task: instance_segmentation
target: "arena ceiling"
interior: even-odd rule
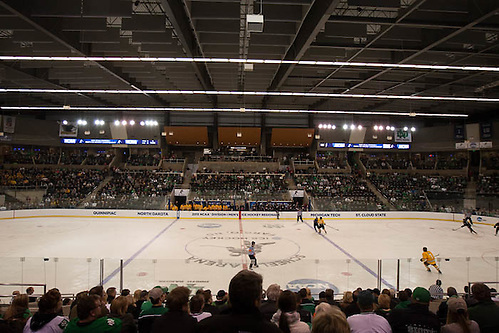
[[[228,113],[227,108],[239,112],[258,108],[262,114],[284,110],[299,110],[304,114],[315,114],[307,111],[343,111],[356,113],[355,117],[378,117],[372,113],[443,114],[466,114],[472,117],[496,117],[499,93],[499,3],[495,0],[139,0],[2,0],[0,4],[0,56],[15,56],[0,61],[0,90],[0,104],[3,113],[65,114],[74,110],[66,107],[158,107],[157,111],[146,110],[137,112],[162,114],[187,112],[185,108],[202,109],[210,115]],[[112,61],[88,58],[82,61],[63,61],[22,59],[17,56],[183,58],[176,61],[161,59],[145,61]],[[262,14],[264,18],[263,32],[249,32],[246,23],[246,14]],[[251,59],[253,63],[189,61],[184,58]],[[11,110],[13,106],[45,106],[54,108],[66,106],[64,110]],[[399,68],[395,65],[446,65],[454,68]],[[357,62],[358,66],[340,65],[336,62]],[[284,114],[283,121],[302,114]],[[92,90],[112,90],[116,93],[91,92]],[[299,61],[323,61],[328,63],[304,63]],[[371,63],[384,64],[388,67],[374,67]],[[420,97],[438,97],[434,99],[420,99]],[[34,92],[30,89],[40,89],[45,92]],[[68,89],[75,92],[55,92]],[[387,95],[399,97],[379,98]]]

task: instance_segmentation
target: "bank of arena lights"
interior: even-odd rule
[[[114,122],[111,122],[116,126],[134,126],[136,123],[136,121],[132,119],[133,120],[114,120]],[[159,125],[158,121],[152,120],[148,120],[144,121],[140,121],[140,125],[143,126],[157,126]],[[101,126],[105,125],[105,121],[101,119],[95,119],[93,123],[94,123],[95,126]],[[81,126],[85,126],[88,124],[87,120],[81,119],[76,120],[76,124]],[[60,122],[64,125],[67,125],[71,122],[65,119]]]
[[[290,60],[268,59],[250,59],[228,58],[212,58],[172,57],[106,57],[102,56],[90,57],[64,56],[5,56],[0,56],[0,60],[5,61],[47,61],[58,62],[81,61],[108,62],[189,62],[212,63],[232,63],[255,64],[269,64],[278,65],[285,64],[296,65],[317,66],[350,67],[385,68],[412,69],[451,71],[472,71],[499,72],[499,67],[477,66],[458,66],[438,65],[416,64],[377,63],[363,62],[322,61],[306,60]]]

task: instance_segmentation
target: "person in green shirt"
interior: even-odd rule
[[[70,321],[64,332],[69,333],[117,333],[121,332],[122,324],[121,320],[117,318],[110,318],[106,316],[101,316],[101,300],[99,296],[95,295],[85,295],[80,298],[78,304],[77,313],[78,317]]]

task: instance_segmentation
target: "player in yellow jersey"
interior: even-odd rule
[[[327,232],[325,228],[325,223],[322,217],[320,217],[318,221],[318,230],[319,234],[321,233],[321,229],[325,231],[323,232],[327,234]]]
[[[427,247],[423,247],[423,250],[422,257],[420,260],[425,266],[428,272],[430,272],[431,271],[429,265],[430,265],[434,266],[437,270],[439,274],[443,274],[442,273],[437,264],[436,265],[435,257],[432,252],[427,250]]]

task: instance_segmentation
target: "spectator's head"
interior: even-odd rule
[[[319,294],[319,301],[321,302],[325,302],[326,300],[326,293],[325,291],[321,291]]]
[[[413,303],[424,304],[428,305],[431,299],[431,297],[430,293],[426,288],[420,287],[416,287],[413,292],[411,298]]]
[[[345,293],[344,291],[342,302],[345,303],[352,303],[353,301],[353,293],[350,291],[346,291]]]
[[[9,306],[4,315],[4,319],[7,320],[11,318],[15,318],[23,314],[25,311],[29,306],[29,299],[27,294],[19,294],[13,298],[11,305]]]
[[[320,302],[315,308],[315,316],[322,312],[330,311],[332,307],[329,303],[325,302]]]
[[[331,301],[334,300],[334,292],[333,290],[328,288],[328,289],[325,290],[325,297],[327,301]]]
[[[315,316],[312,322],[312,333],[350,333],[350,328],[344,313],[336,307],[331,307],[330,311],[321,312]]]
[[[217,293],[216,297],[217,301],[222,301],[226,300],[227,294],[225,290],[219,290]]]
[[[101,316],[101,300],[99,296],[95,294],[87,295],[82,295],[78,302],[77,311],[77,315],[80,321],[89,322],[93,321]]]
[[[442,285],[442,281],[438,279],[437,278],[436,283],[437,286],[441,286]]]
[[[120,292],[120,296],[126,296],[130,295],[131,291],[128,289],[123,289],[121,293]]]
[[[115,287],[111,287],[106,290],[107,298],[107,303],[111,304],[111,302],[115,299],[117,292]]]
[[[149,297],[149,292],[146,290],[142,290],[140,296],[140,298],[138,299],[145,301],[147,301]]]
[[[379,308],[384,309],[390,309],[391,298],[389,295],[385,294],[382,294],[378,296],[378,304]]]
[[[28,287],[26,290],[26,294],[28,295],[32,295],[34,292],[34,288],[32,287]]]
[[[263,278],[260,274],[247,270],[242,270],[231,279],[229,286],[229,301],[232,307],[236,311],[245,311],[252,310],[259,307],[261,300]]]
[[[447,295],[450,297],[454,296],[458,296],[457,290],[453,287],[448,287],[447,290]]]
[[[378,288],[374,288],[372,291],[373,296],[376,298],[380,295],[380,290]]]
[[[307,289],[305,288],[301,288],[298,293],[300,296],[300,297],[302,300],[307,298]]]
[[[277,284],[271,284],[267,289],[266,294],[269,301],[277,301],[278,298],[281,292],[280,286]]]
[[[50,290],[40,298],[38,302],[38,306],[40,314],[51,314],[59,312],[62,306],[61,294],[58,291],[54,290]]]
[[[127,312],[129,302],[126,296],[119,296],[113,300],[111,304],[110,311],[111,314],[119,316],[119,317],[124,316]]]
[[[409,300],[410,297],[409,296],[405,290],[401,290],[400,292],[399,290],[398,297],[401,302],[403,302]]]
[[[207,289],[208,290],[204,290],[202,294],[205,302],[205,304],[211,304],[213,302],[211,290]]]
[[[205,301],[204,297],[203,297],[200,295],[195,295],[190,299],[189,304],[190,312],[193,313],[201,313],[204,307]]]
[[[104,291],[103,286],[95,286],[89,290],[89,295],[96,295],[100,298],[102,303],[105,304],[106,302],[106,295]]]
[[[471,289],[472,293],[476,300],[480,302],[485,301],[487,301],[491,299],[491,295],[489,287],[483,283],[474,283]]]
[[[142,291],[143,290],[138,289],[136,291],[135,289],[133,296],[134,302],[136,302],[142,298],[140,298]]]
[[[410,288],[405,288],[404,290],[407,294],[409,298],[411,297],[413,292],[412,291]]]
[[[468,314],[466,302],[462,298],[458,297],[453,297],[447,301],[448,309],[447,320],[447,324],[457,323],[463,328],[468,327]],[[464,331],[466,330],[461,330]]]
[[[170,292],[167,297],[167,304],[170,311],[179,311],[188,312],[188,307],[190,291],[187,287],[181,286],[177,287]],[[200,295],[202,299],[204,304],[204,298]]]
[[[279,296],[277,304],[279,309],[283,312],[291,312],[296,311],[297,304],[296,295],[294,292],[287,290],[282,292]]]
[[[469,286],[465,285],[467,286],[463,286],[465,287],[463,288],[465,293],[469,294],[470,290],[469,291]]]
[[[162,304],[165,299],[164,293],[162,289],[158,287],[155,287],[149,291],[149,298],[152,304],[154,305],[158,305]]]
[[[357,297],[357,301],[359,308],[362,312],[371,311],[373,310],[373,306],[374,300],[373,294],[368,290],[364,290],[359,293]]]

